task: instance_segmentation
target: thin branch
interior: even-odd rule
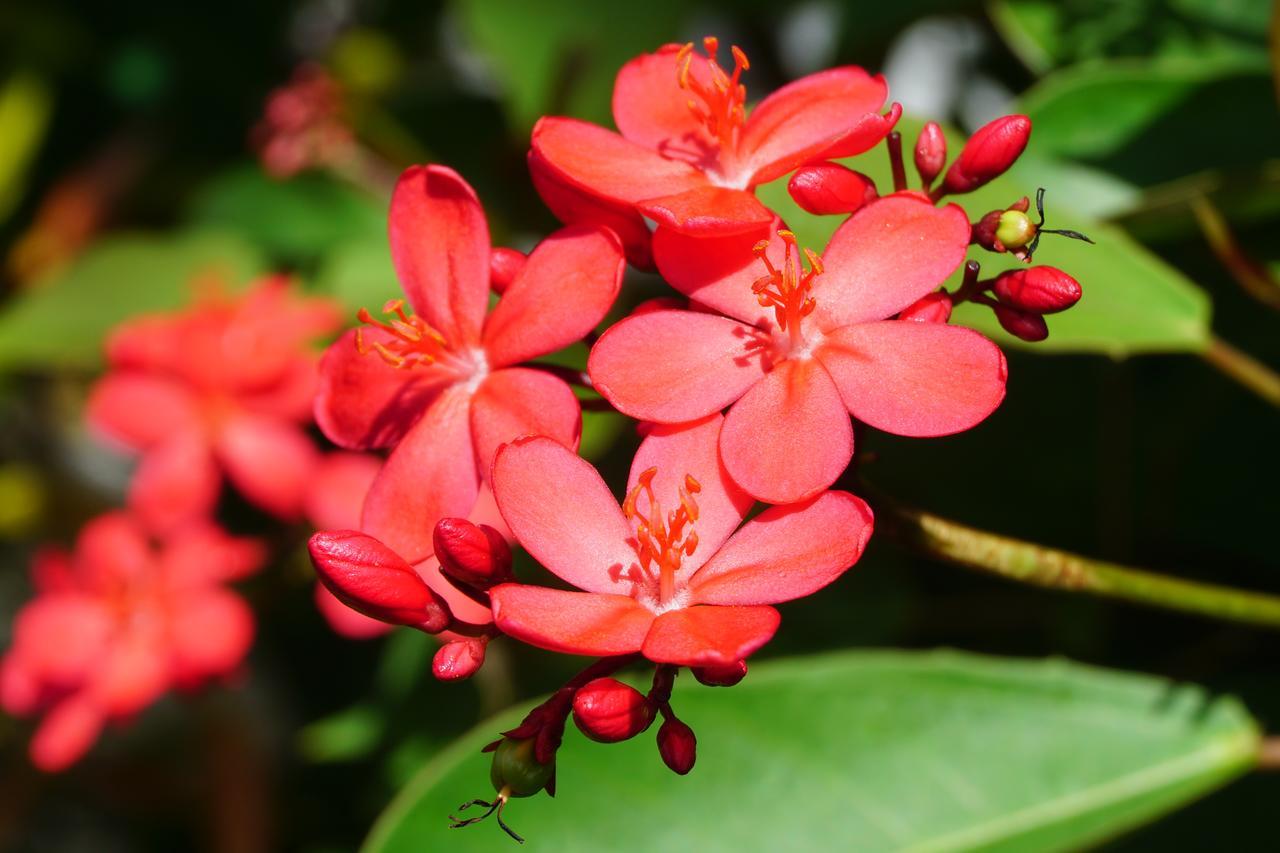
[[[1259,744],[1256,769],[1273,772],[1280,769],[1280,736],[1269,735],[1262,738]]]
[[[1225,219],[1214,205],[1203,195],[1192,200],[1191,207],[1205,239],[1219,261],[1232,275],[1247,294],[1259,302],[1275,310],[1280,310],[1280,283],[1270,272],[1247,253],[1236,238]]]
[[[1273,406],[1280,407],[1280,375],[1258,360],[1215,337],[1201,354],[1208,363],[1253,392]]]
[[[1081,592],[1230,621],[1280,629],[1280,597],[1180,579],[1087,557],[973,528],[896,502],[880,496],[874,502],[877,513],[877,527],[886,534],[934,557],[1026,584]]]

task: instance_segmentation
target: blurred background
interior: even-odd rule
[[[1005,112],[1029,113],[1036,129],[1014,176],[1023,192],[1046,186],[1049,216],[1098,240],[1093,259],[1069,269],[1085,287],[1080,309],[1053,322],[1046,345],[1009,347],[1009,398],[989,422],[961,436],[923,442],[868,432],[862,474],[890,495],[968,524],[1110,560],[1227,585],[1280,592],[1275,546],[1280,468],[1275,392],[1246,359],[1279,369],[1280,144],[1272,5],[1262,0],[1000,0],[996,2],[786,3],[659,0],[602,6],[590,0],[378,0],[197,4],[7,0],[0,9],[0,645],[17,608],[32,594],[25,570],[36,545],[69,541],[85,519],[120,502],[130,465],[86,434],[81,411],[109,327],[132,314],[183,305],[189,278],[213,266],[233,281],[270,268],[296,272],[307,290],[339,299],[351,313],[397,293],[384,239],[388,181],[410,162],[448,163],[478,189],[497,244],[527,248],[557,225],[529,184],[525,160],[530,126],[542,114],[567,114],[608,124],[613,74],[626,59],[664,43],[715,34],[748,53],[753,99],[800,75],[845,62],[884,72],[907,113],[970,130]],[[491,712],[559,685],[575,662],[509,643],[475,682],[443,686],[430,677],[431,640],[406,630],[360,643],[337,637],[315,611],[303,529],[283,531],[232,497],[219,510],[232,531],[270,536],[277,560],[243,587],[260,623],[247,671],[228,687],[162,701],[126,728],[109,732],[84,762],[56,777],[33,771],[25,754],[31,723],[0,716],[0,848],[19,850],[351,850],[384,806],[428,758]],[[877,535],[860,564],[827,592],[783,607],[784,628],[758,659],[851,647],[954,648],[1012,656],[1053,656],[1191,681],[1240,696],[1261,724],[1280,725],[1279,637],[1273,632],[1008,583],[929,560]],[[1111,846],[1115,849],[1250,848],[1271,837],[1280,779],[1255,774]],[[335,85],[321,94],[317,134],[291,143],[262,115],[269,93],[322,67]],[[590,416],[583,451],[617,480],[638,440],[620,417]],[[632,272],[625,305],[661,291],[657,279]],[[882,147],[856,161],[872,175],[888,173]],[[771,186],[763,195],[785,208],[785,194]],[[1007,193],[973,214],[1016,200]]]

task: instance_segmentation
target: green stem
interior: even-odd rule
[[[1280,629],[1280,597],[1174,578],[1079,555],[973,528],[881,497],[875,501],[878,528],[890,536],[935,557],[1022,583],[1064,590],[1077,591],[1225,620]]]
[[[1266,365],[1244,352],[1215,337],[1201,354],[1208,363],[1253,392],[1273,406],[1280,407],[1280,375]]]

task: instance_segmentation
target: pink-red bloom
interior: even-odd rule
[[[773,507],[741,524],[753,501],[732,483],[720,461],[717,445],[723,417],[714,414],[690,425],[654,427],[638,449],[631,471],[626,502],[620,507],[594,468],[562,446],[544,437],[523,438],[501,449],[494,462],[493,481],[498,506],[516,538],[535,559],[581,592],[518,584],[500,584],[490,592],[496,625],[505,633],[536,646],[570,654],[609,656],[640,652],[654,662],[693,666],[734,665],[772,638],[780,619],[772,604],[805,596],[831,583],[858,559],[872,530],[872,514],[863,501],[845,492],[824,492],[799,505]]]
[[[265,557],[259,542],[231,537],[212,525],[194,525],[153,545],[136,519],[119,512],[98,517],[82,529],[73,554],[51,549],[38,555],[32,570],[37,596],[19,611],[13,626],[13,644],[0,663],[0,706],[15,715],[45,713],[30,746],[31,760],[42,769],[55,771],[74,763],[91,747],[105,723],[133,716],[173,687],[191,690],[212,679],[232,675],[240,666],[253,640],[253,615],[244,601],[223,585],[257,570]]]
[[[210,514],[217,499],[223,474],[254,504],[288,521],[301,517],[304,493],[318,454],[305,432],[315,391],[317,358],[307,347],[313,338],[331,333],[339,323],[336,308],[327,301],[294,297],[285,278],[265,278],[242,296],[210,295],[183,312],[140,317],[121,326],[111,336],[106,347],[110,371],[93,389],[87,406],[90,425],[110,440],[143,455],[130,489],[129,504],[154,530],[165,531]]]
[[[901,113],[896,103],[887,115],[880,115],[888,90],[883,79],[851,65],[810,75],[781,88],[748,111],[741,75],[748,67],[746,55],[732,47],[733,71],[725,71],[717,62],[717,39],[704,39],[708,57],[697,54],[691,45],[670,45],[632,60],[620,70],[615,83],[612,109],[618,133],[576,119],[543,117],[533,129],[529,159],[533,181],[548,206],[564,221],[606,224],[620,235],[634,264],[649,266],[649,235],[641,214],[670,227],[699,235],[764,231],[774,215],[755,198],[753,187],[774,180],[812,160],[848,156],[868,150],[890,131]]]
[[[970,428],[992,412],[1004,396],[1006,366],[998,347],[976,332],[961,327],[887,319],[936,289],[963,260],[970,232],[966,214],[954,204],[938,209],[914,195],[896,195],[877,200],[859,210],[836,231],[821,258],[808,251],[806,271],[791,233],[782,230],[753,248],[740,237],[697,239],[660,227],[654,237],[655,257],[665,278],[705,311],[655,310],[629,317],[610,328],[593,347],[588,368],[595,386],[617,409],[635,418],[662,423],[683,423],[731,406],[720,439],[721,456],[733,480],[755,498],[776,504],[805,500],[831,485],[847,466],[854,448],[849,415],[877,428],[907,436],[939,436]]]
[[[432,554],[432,531],[439,518],[468,516],[498,445],[522,434],[543,434],[576,448],[582,420],[579,405],[567,383],[547,372],[518,365],[578,341],[601,321],[616,297],[625,264],[617,239],[606,229],[567,227],[545,239],[521,266],[494,309],[490,311],[491,246],[485,215],[472,189],[454,171],[440,166],[412,167],[401,176],[392,197],[389,226],[392,259],[413,314],[398,299],[387,304],[388,321],[378,322],[365,310],[360,315],[367,326],[344,335],[326,352],[315,410],[316,420],[329,439],[352,450],[396,446],[368,493],[360,527],[415,564]]]

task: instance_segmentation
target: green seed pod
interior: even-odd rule
[[[534,756],[534,738],[516,739],[508,737],[503,740],[494,753],[491,769],[491,781],[495,790],[513,797],[526,797],[534,795],[545,787],[554,774],[554,761],[546,764],[539,763]]]
[[[1020,249],[1028,245],[1036,235],[1036,226],[1025,212],[1014,209],[1010,209],[1003,212],[1000,216],[996,231],[996,237],[1006,249],[1015,250]]]

